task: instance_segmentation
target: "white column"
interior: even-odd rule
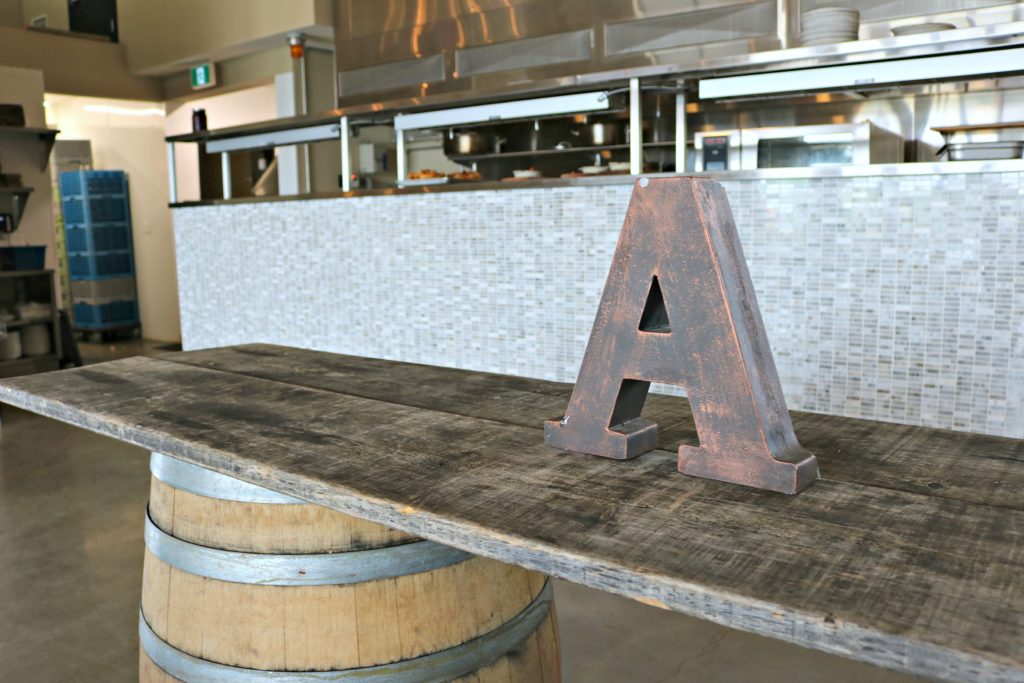
[[[396,172],[398,184],[402,184],[406,179],[406,157],[404,131],[396,128]]]
[[[173,204],[178,202],[177,189],[175,147],[173,142],[167,142],[168,171],[169,175],[169,202]]]
[[[674,152],[676,173],[681,175],[686,173],[687,137],[686,114],[686,97],[685,92],[681,91],[676,94],[675,101],[675,115],[676,119],[675,134],[675,145]],[[679,87],[683,87],[682,83]]]
[[[798,47],[800,42],[801,0],[776,0],[777,20],[776,32],[782,49]]]
[[[232,199],[231,180],[230,156],[228,152],[221,152],[221,159],[222,183],[223,199]]]
[[[342,191],[347,192],[351,190],[351,176],[350,139],[349,120],[347,115],[343,115],[340,119],[339,130],[341,162],[340,165],[340,171],[342,178],[341,187]]]
[[[639,78],[631,78],[629,82],[629,108],[630,130],[629,147],[630,155],[630,173],[635,176],[642,173],[643,162],[642,129],[641,95]]]

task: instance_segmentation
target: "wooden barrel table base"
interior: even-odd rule
[[[146,557],[140,619],[140,680],[146,683],[214,683],[358,681],[365,683],[420,683],[450,681],[481,683],[558,683],[560,667],[552,591],[546,576],[421,539],[225,476],[154,452],[151,459],[152,483],[150,507],[145,520]]]

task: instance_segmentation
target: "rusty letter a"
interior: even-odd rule
[[[718,182],[705,178],[639,179],[633,193],[577,381],[565,416],[545,422],[545,443],[559,449],[619,459],[633,458],[655,448],[658,426],[639,417],[651,382],[682,385],[688,396],[701,446],[679,446],[678,469],[683,473],[791,494],[799,492],[819,477],[816,457],[797,443],[726,194]]]

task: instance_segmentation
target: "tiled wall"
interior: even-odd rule
[[[258,341],[568,381],[575,378],[629,197],[627,185],[389,196],[186,208],[174,210],[184,343],[188,349]],[[725,181],[790,408],[1024,437],[1024,173]]]

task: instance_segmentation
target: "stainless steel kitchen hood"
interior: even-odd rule
[[[888,60],[883,62],[870,62],[778,71],[699,80],[699,98],[704,99],[719,99],[788,93],[802,93],[826,90],[855,90],[890,84],[907,84],[917,82],[939,80],[954,80],[984,76],[1024,73],[1024,47],[1017,47],[982,51]]]

